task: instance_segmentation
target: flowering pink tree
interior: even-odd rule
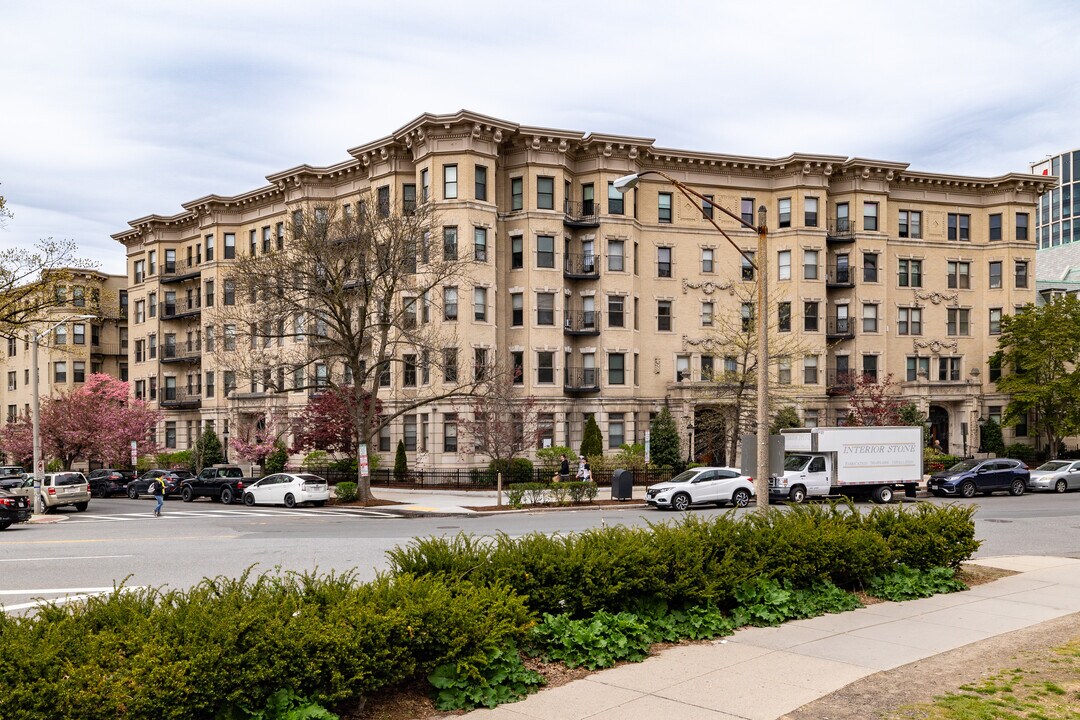
[[[130,442],[135,440],[141,453],[155,453],[158,449],[153,434],[160,415],[142,401],[131,397],[127,383],[105,374],[90,374],[82,387],[54,398],[43,400],[40,416],[40,430],[43,456],[59,458],[67,470],[76,459],[99,460],[108,465],[127,465],[130,461]],[[0,441],[9,455],[24,460],[32,456],[32,427],[29,415],[24,415],[0,431]]]
[[[259,465],[263,465],[267,456],[273,452],[276,444],[284,434],[287,422],[280,421],[277,413],[270,412],[263,416],[245,416],[235,426],[236,435],[229,440],[229,448],[240,458]]]
[[[6,462],[13,464],[21,464],[25,467],[31,467],[33,454],[32,443],[32,421],[29,413],[25,413],[9,423],[0,428],[0,449],[6,456]]]

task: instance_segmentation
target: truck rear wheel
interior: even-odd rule
[[[892,502],[894,497],[893,488],[886,486],[878,486],[873,491],[871,497],[872,501],[879,504],[888,504]]]
[[[791,503],[800,504],[804,502],[806,498],[806,491],[804,487],[800,485],[796,485],[790,489],[788,498]]]
[[[231,488],[226,487],[221,490],[220,498],[221,502],[225,504],[231,504],[233,500],[233,492]]]
[[[181,495],[184,502],[192,502],[194,499],[194,495],[193,491],[190,486],[188,486],[183,488]]]

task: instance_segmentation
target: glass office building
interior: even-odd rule
[[[1038,242],[1038,248],[1042,250],[1080,242],[1080,177],[1080,149],[1053,156],[1043,161],[1031,165],[1032,173],[1058,178],[1058,186],[1042,194],[1036,214],[1035,236]]]

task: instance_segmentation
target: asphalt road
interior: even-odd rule
[[[203,501],[188,504],[170,499],[161,518],[152,517],[153,500],[92,500],[90,509],[82,514],[68,508],[54,511],[67,517],[62,523],[16,525],[0,534],[0,606],[13,613],[31,609],[42,599],[55,599],[105,591],[115,585],[188,587],[208,576],[237,576],[247,568],[301,571],[354,571],[363,580],[386,568],[385,551],[418,537],[466,532],[485,536],[504,531],[510,534],[570,532],[606,525],[677,521],[679,514],[636,507],[447,517],[396,517],[390,509],[227,507]],[[976,533],[983,542],[978,557],[1020,554],[1080,557],[1080,492],[1066,494],[1027,494],[1018,498],[1000,494],[971,501],[977,504]],[[694,508],[693,513],[709,515],[724,511]]]

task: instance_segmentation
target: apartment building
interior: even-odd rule
[[[126,303],[127,293],[127,276],[111,275],[92,270],[67,268],[54,270],[54,280],[56,284],[57,302],[31,330],[40,333],[56,325],[55,330],[41,339],[39,349],[39,395],[43,398],[79,387],[89,373],[104,373],[127,380],[128,363]],[[5,423],[30,410],[32,398],[30,335],[0,338],[4,345],[0,357],[0,376],[4,381],[0,387],[0,405]],[[94,319],[68,319],[80,315],[96,315]]]
[[[1058,293],[1074,293],[1080,290],[1080,149],[1061,153],[1031,165],[1031,173],[1051,179],[1052,183],[1040,196],[1035,217],[1035,229],[1038,246],[1036,276],[1040,302]]]
[[[666,405],[684,429],[688,453],[715,462],[726,461],[720,439],[690,428],[732,402],[730,382],[741,366],[729,328],[753,330],[755,269],[702,215],[714,218],[740,249],[753,254],[757,236],[715,209],[723,206],[753,223],[757,206],[767,207],[769,306],[766,311],[776,353],[770,369],[777,404],[793,403],[807,425],[841,423],[848,415],[848,396],[858,375],[893,376],[903,394],[927,413],[935,436],[954,454],[976,449],[980,419],[1000,415],[1007,401],[992,384],[1001,369],[989,366],[1002,316],[1033,300],[1036,235],[1028,229],[1040,192],[1054,185],[1051,178],[1018,172],[987,178],[912,171],[904,163],[802,153],[773,159],[660,148],[651,139],[531,127],[464,111],[449,115],[422,115],[386,137],[349,150],[349,159],[328,167],[301,166],[268,176],[267,185],[233,197],[210,195],[184,204],[180,214],[144,216],[113,237],[126,247],[132,317],[128,360],[135,391],[166,413],[158,438],[165,447],[188,447],[204,423],[218,427],[272,408],[295,415],[308,400],[306,392],[268,392],[265,384],[238,380],[239,361],[229,362],[229,333],[215,319],[215,308],[246,301],[228,286],[227,269],[241,255],[274,252],[286,246],[288,220],[298,207],[351,204],[361,192],[401,207],[425,201],[437,204],[444,242],[473,255],[469,279],[440,300],[435,321],[454,324],[464,365],[509,353],[522,369],[521,392],[538,398],[544,441],[577,446],[587,415],[595,415],[609,448],[641,440],[652,415]],[[372,450],[389,453],[401,437],[409,453],[436,467],[486,462],[459,439],[460,408],[440,400],[398,419]],[[706,196],[706,203],[691,202],[658,176],[648,176],[625,197],[612,186],[618,176],[652,169],[666,172]],[[397,370],[382,392],[385,406],[441,381]]]

